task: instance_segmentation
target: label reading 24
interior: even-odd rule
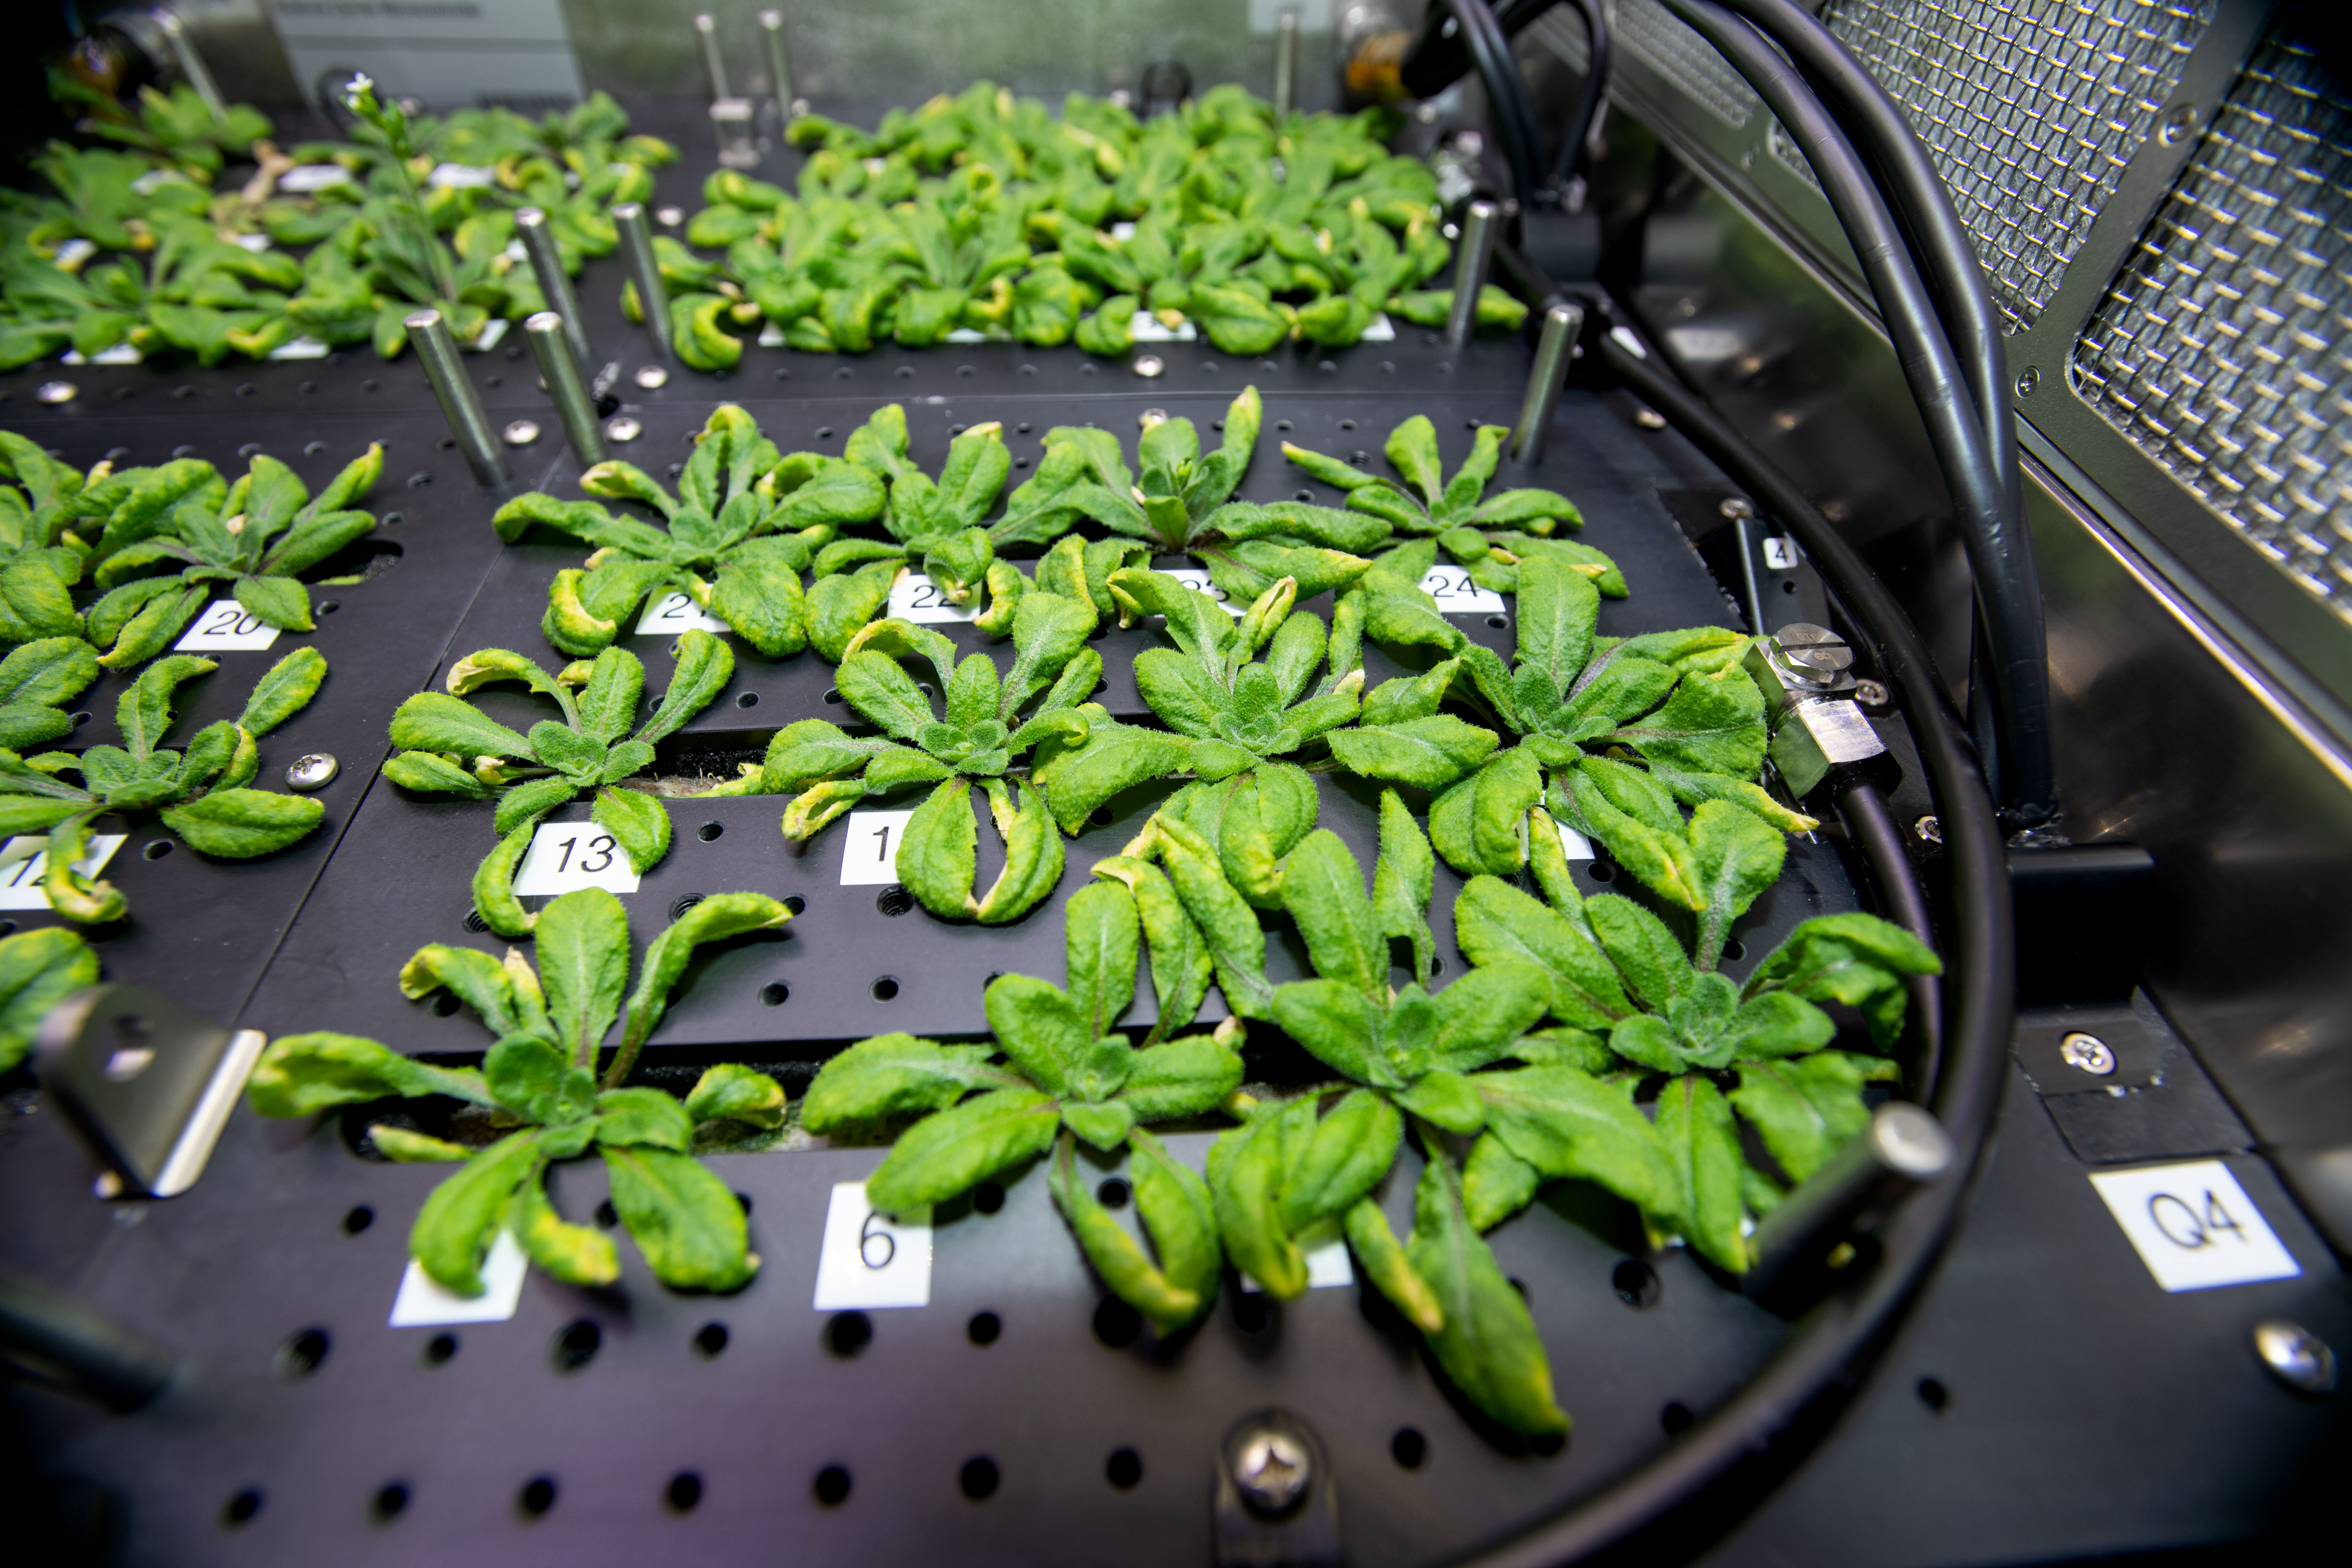
[[[685,593],[674,590],[662,593],[657,599],[650,599],[634,634],[640,637],[664,636],[676,637],[689,629],[701,629],[716,634],[724,634],[731,630],[727,623],[703,610]]]
[[[198,616],[194,623],[174,646],[175,650],[198,654],[229,651],[266,650],[273,646],[281,629],[267,624],[233,599],[213,601]]]
[[[540,824],[518,869],[513,889],[520,895],[553,895],[595,886],[615,893],[634,893],[639,887],[639,877],[613,836],[592,821]]]
[[[1481,586],[1471,577],[1468,569],[1457,566],[1440,566],[1430,571],[1420,583],[1420,587],[1437,600],[1440,610],[1447,614],[1501,613],[1506,607],[1502,595]]]
[[[887,885],[899,881],[895,864],[901,839],[914,811],[910,809],[851,811],[846,819],[840,886]]]
[[[2295,1277],[2302,1271],[2228,1167],[2220,1161],[2207,1160],[2148,1168],[2093,1173],[2088,1177],[2162,1289],[2176,1292]]]

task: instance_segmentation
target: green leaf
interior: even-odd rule
[[[1334,1070],[1360,1082],[1388,1083],[1393,1077],[1374,1051],[1374,1044],[1385,1031],[1385,1007],[1369,998],[1361,988],[1341,981],[1316,980],[1286,984],[1273,993],[1271,1016],[1286,1033]]]
[[[1544,1015],[1551,999],[1549,971],[1532,962],[1505,962],[1477,968],[1449,984],[1433,998],[1437,1028],[1430,1058],[1433,1065],[1458,1072],[1473,1071],[1509,1054],[1512,1044]]]
[[[731,892],[707,896],[676,919],[646,949],[637,984],[628,1001],[623,1046],[607,1075],[614,1085],[624,1079],[638,1048],[655,1029],[696,948],[703,944],[782,926],[793,918],[791,910],[776,899],[752,892]]]
[[[46,927],[0,938],[0,1071],[12,1068],[24,1058],[49,1010],[68,994],[99,982],[99,960],[79,934],[58,927]]]
[[[934,723],[934,712],[910,676],[892,658],[881,653],[863,650],[848,654],[836,672],[836,682],[843,697],[859,713],[898,739],[914,743],[925,728]]]
[[[232,586],[235,598],[245,610],[270,626],[298,632],[309,632],[315,629],[307,590],[291,577],[247,575],[238,577]]]
[[[1517,616],[1517,658],[1521,666],[1538,668],[1553,692],[1565,695],[1590,658],[1601,597],[1591,579],[1555,560],[1538,554],[1523,559],[1518,565]]]
[[[588,1114],[593,1093],[593,1081],[586,1072],[570,1066],[561,1047],[536,1034],[516,1034],[499,1039],[485,1056],[483,1072],[492,1094],[505,1109],[545,1127],[578,1122]]]
[[[1422,1075],[1396,1096],[1399,1106],[1410,1114],[1461,1137],[1475,1134],[1484,1126],[1484,1108],[1472,1080],[1458,1073],[1444,1068],[1434,1068]]]
[[[635,1087],[603,1090],[596,1098],[596,1141],[607,1146],[649,1145],[683,1152],[689,1149],[695,1119],[675,1097],[659,1089]]]
[[[119,699],[117,719],[129,753],[135,759],[144,759],[157,748],[171,726],[173,691],[181,683],[215,669],[215,661],[185,655],[173,655],[151,664]]]
[[[438,1139],[390,1124],[377,1123],[367,1129],[367,1142],[390,1162],[404,1163],[460,1163],[471,1158],[475,1151],[467,1145]]]
[[[1417,1190],[1414,1227],[1405,1255],[1417,1276],[1427,1283],[1444,1316],[1444,1328],[1428,1340],[1440,1366],[1461,1392],[1485,1413],[1513,1430],[1537,1436],[1564,1432],[1570,1423],[1554,1401],[1549,1362],[1527,1308],[1464,1213],[1459,1176],[1448,1157],[1440,1152],[1432,1155]]]
[[[0,664],[0,704],[53,707],[62,704],[89,687],[100,672],[94,648],[78,637],[57,637],[35,640],[12,650]]]
[[[1698,967],[1713,969],[1732,924],[1779,878],[1786,855],[1786,841],[1780,831],[1741,806],[1722,801],[1706,801],[1697,807],[1691,821],[1690,840],[1701,879],[1700,887],[1706,902],[1700,918],[1696,945]]]
[[[1265,976],[1265,934],[1255,911],[1222,874],[1213,855],[1198,836],[1162,816],[1156,816],[1160,858],[1179,899],[1209,947],[1221,989],[1232,1012],[1243,1017],[1268,1017],[1274,992]]]
[[[1741,1063],[1739,1087],[1729,1095],[1730,1103],[1757,1130],[1769,1152],[1792,1181],[1801,1182],[1816,1173],[1845,1142],[1867,1128],[1871,1112],[1861,1095],[1864,1082],[1893,1076],[1893,1063],[1847,1053],[1825,1051],[1793,1060]]]
[[[1113,1293],[1147,1317],[1163,1332],[1169,1332],[1197,1317],[1207,1305],[1199,1291],[1176,1285],[1147,1258],[1140,1246],[1096,1199],[1087,1182],[1077,1175],[1075,1146],[1066,1139],[1055,1161],[1049,1187],[1054,1198],[1098,1276]]]
[[[1403,1244],[1398,1240],[1378,1205],[1368,1197],[1353,1205],[1345,1215],[1345,1233],[1352,1254],[1366,1278],[1425,1336],[1439,1334],[1444,1327],[1444,1312],[1430,1285],[1415,1271]]]
[[[205,854],[225,858],[244,859],[273,853],[294,844],[316,830],[324,821],[324,805],[317,799],[242,788],[219,789],[182,805],[163,809],[161,819],[191,847]]]
[[[1433,425],[1426,416],[1416,415],[1401,423],[1391,434],[1383,448],[1388,458],[1412,487],[1420,491],[1423,501],[1433,509],[1438,504],[1443,489],[1440,459]]]
[[[1494,731],[1474,726],[1450,714],[1434,714],[1396,723],[1336,731],[1328,737],[1334,756],[1349,773],[1431,790],[1441,789],[1473,772],[1493,753],[1500,741]]]
[[[295,649],[275,663],[257,684],[236,723],[257,741],[305,707],[319,692],[327,674],[327,662],[315,647],[306,647]]]
[[[1295,1235],[1319,1220],[1344,1214],[1372,1189],[1392,1166],[1402,1142],[1403,1122],[1395,1107],[1370,1089],[1352,1089],[1328,1113],[1311,1124],[1311,1135],[1286,1165],[1276,1211],[1285,1228]]]
[[[1761,695],[1744,671],[1735,667],[1713,674],[1687,673],[1661,709],[1645,718],[1616,731],[1609,739],[1629,744],[1646,759],[1689,771],[1751,778],[1762,764],[1767,741]]]
[[[620,1277],[617,1252],[610,1238],[592,1227],[564,1222],[553,1208],[543,1188],[543,1173],[535,1173],[513,1191],[506,1221],[530,1260],[560,1282],[586,1289],[609,1285]]]
[[[733,650],[711,633],[697,628],[682,633],[675,647],[675,665],[658,709],[633,738],[652,745],[671,734],[709,705],[732,679],[734,665]]]
[[[1426,911],[1434,889],[1434,857],[1428,840],[1394,790],[1383,790],[1381,802],[1380,848],[1373,873],[1372,901],[1374,918],[1384,939],[1407,941],[1413,950],[1413,980],[1425,985],[1433,976],[1435,942],[1426,921]]]
[[[945,919],[964,918],[977,906],[971,892],[977,868],[977,828],[970,804],[970,784],[960,777],[940,783],[911,816],[902,835],[893,865],[899,881],[932,913]]]
[[[1547,1179],[1581,1178],[1594,1181],[1651,1214],[1672,1215],[1679,1201],[1674,1173],[1654,1126],[1632,1102],[1632,1083],[1609,1083],[1570,1067],[1532,1067],[1528,1068],[1476,1074],[1472,1080],[1486,1105],[1489,1134]]]
[[[1213,1205],[1205,1181],[1198,1174],[1173,1159],[1156,1137],[1139,1128],[1129,1134],[1129,1173],[1137,1207],[1171,1284],[1196,1294],[1204,1306],[1214,1298],[1223,1262]]]
[[[1059,1125],[1059,1111],[1050,1096],[1034,1089],[1010,1088],[992,1090],[924,1120],[901,1135],[884,1162],[866,1184],[866,1199],[878,1211],[901,1215],[945,1201],[1011,1165],[1050,1150]]]
[[[1089,1040],[1108,1035],[1132,1002],[1140,937],[1139,918],[1133,898],[1121,884],[1097,881],[1075,892],[1066,910],[1066,942],[1069,995]]]
[[[543,1001],[536,975],[517,956],[505,963],[480,950],[429,943],[414,953],[399,973],[398,984],[402,994],[414,1002],[444,986],[467,1005],[471,1005],[495,1036],[548,1033]]]
[[[1695,910],[1704,908],[1698,868],[1687,839],[1679,833],[1654,829],[1618,808],[1603,793],[1592,773],[1580,767],[1573,779],[1574,806],[1591,836],[1643,884],[1674,904]]]
[[[774,1079],[737,1063],[719,1063],[707,1069],[685,1099],[685,1110],[695,1125],[719,1121],[733,1121],[753,1128],[772,1131],[782,1127],[787,1109],[786,1092]]]
[[[469,704],[442,692],[424,692],[407,698],[395,712],[391,726],[391,742],[399,749],[453,754],[467,760],[484,755],[532,761],[530,745],[522,736],[486,717]]]
[[[529,936],[537,921],[537,913],[524,910],[511,889],[520,862],[529,848],[536,827],[536,816],[509,830],[478,868],[469,886],[476,910],[492,932],[511,941]]]
[[[593,1065],[596,1050],[615,1018],[627,979],[629,949],[627,915],[616,897],[602,888],[588,888],[560,895],[541,910],[535,932],[537,961],[549,1017],[560,1047],[581,1065]]]
[[[1320,828],[1307,835],[1291,854],[1283,876],[1281,898],[1305,941],[1317,973],[1327,979],[1340,981],[1384,1003],[1387,992],[1388,952],[1357,863],[1338,834]]]
[[[541,1159],[535,1128],[513,1133],[478,1153],[429,1194],[410,1232],[409,1250],[426,1274],[447,1289],[463,1296],[480,1296],[485,1289],[478,1268],[519,1186],[536,1176]]]
[[[1474,877],[1457,899],[1454,912],[1456,937],[1463,952],[1477,966],[1524,961],[1542,965],[1551,978],[1550,1015],[1572,1026],[1604,1028],[1634,1011],[1614,966],[1570,921],[1511,885],[1493,877]]]
[[[1076,837],[1095,810],[1133,785],[1175,773],[1184,767],[1188,750],[1182,739],[1154,730],[1103,721],[1091,723],[1085,744],[1043,761],[1032,774],[1062,831]]]
[[[1098,1037],[1081,1005],[1058,988],[1027,975],[1005,974],[990,983],[984,996],[985,1012],[1000,1047],[1036,1085],[1059,1097],[1070,1094],[1081,1055]]]
[[[750,1255],[744,1213],[729,1187],[691,1155],[650,1146],[605,1147],[601,1150],[607,1168],[614,1206],[656,1277],[673,1289],[726,1291],[745,1284],[759,1268],[759,1259]]]
[[[592,807],[592,818],[614,836],[625,854],[633,869],[641,877],[666,858],[673,832],[667,809],[658,798],[636,790],[607,787],[599,789]]]
[[[1019,805],[1013,809],[1011,792],[1001,778],[982,780],[990,796],[992,817],[1005,839],[1006,863],[995,882],[971,910],[975,919],[983,925],[1008,923],[1020,918],[1045,898],[1058,883],[1066,863],[1062,842],[1051,815],[1041,797],[1025,780],[1019,784]]]
[[[1204,997],[1214,970],[1209,948],[1163,872],[1148,862],[1118,856],[1097,863],[1091,868],[1095,876],[1115,878],[1130,888],[1150,955],[1157,1008],[1156,1034],[1164,1035],[1191,1022]]]
[[[1463,1187],[1465,1215],[1473,1227],[1484,1233],[1514,1215],[1533,1200],[1543,1181],[1542,1173],[1510,1152],[1499,1136],[1489,1131],[1477,1139],[1465,1165]]]
[[[590,739],[610,745],[627,734],[634,722],[644,683],[643,661],[623,648],[608,647],[596,655],[577,701],[580,731]]]
[[[1011,1081],[1008,1073],[987,1065],[993,1049],[988,1046],[945,1046],[900,1032],[863,1039],[825,1062],[803,1100],[803,1122],[812,1132],[825,1133],[861,1122],[913,1111],[944,1110],[975,1088],[1002,1087]]]
[[[1618,895],[1607,894],[1585,900],[1585,913],[1604,951],[1624,977],[1630,993],[1650,1009],[1662,1012],[1691,985],[1694,973],[1678,940],[1661,920],[1642,905]]]
[[[1236,1267],[1255,1279],[1267,1294],[1277,1300],[1294,1300],[1307,1289],[1307,1277],[1304,1258],[1281,1222],[1277,1206],[1283,1174],[1286,1121],[1311,1122],[1315,1107],[1310,1098],[1220,1135],[1208,1156],[1209,1185],[1224,1249]]]
[[[1718,1090],[1703,1077],[1691,1075],[1672,1079],[1660,1092],[1655,1129],[1674,1170],[1679,1194],[1676,1221],[1685,1240],[1708,1259],[1735,1273],[1745,1272],[1750,1260],[1748,1245],[1739,1227],[1744,1213],[1741,1194],[1742,1158],[1730,1109]]]

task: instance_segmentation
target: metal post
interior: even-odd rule
[[[661,278],[646,214],[641,203],[616,204],[611,210],[630,276],[635,284],[646,327],[658,356],[666,360],[673,356],[667,290]]]
[[[439,311],[426,308],[405,316],[404,324],[446,419],[478,481],[487,486],[504,483],[508,477],[498,443],[461,363],[459,352]]]
[[[533,206],[519,209],[514,219],[541,291],[549,308],[562,318],[567,341],[583,369],[590,363],[592,350],[580,305],[562,261],[552,230],[543,211]]]
[[[226,104],[209,70],[194,44],[185,35],[184,25],[175,14],[168,10],[158,10],[154,17],[168,38],[181,69],[217,124],[226,119]]]
[[[1470,202],[1457,245],[1457,264],[1454,282],[1454,298],[1445,333],[1448,346],[1458,349],[1467,343],[1475,328],[1477,300],[1490,268],[1499,212],[1495,203],[1482,199]]]
[[[1288,117],[1293,110],[1299,23],[1296,11],[1286,11],[1277,21],[1273,90],[1273,110],[1277,127]]]
[[[711,14],[704,13],[695,16],[694,25],[698,34],[703,49],[713,100],[730,98],[721,49],[716,37],[715,20]]]
[[[759,21],[763,32],[777,106],[780,129],[793,119],[796,100],[783,32],[783,20],[781,11],[771,10],[759,13]]]
[[[1511,449],[1514,460],[1524,465],[1539,461],[1584,315],[1581,306],[1566,301],[1554,303],[1547,310]]]
[[[555,311],[535,312],[523,324],[562,426],[583,468],[605,461],[607,453],[593,401],[582,377],[581,368],[565,338],[565,322]]]
[[[1760,1298],[1825,1262],[1835,1268],[1834,1247],[1849,1231],[1866,1224],[1914,1186],[1940,1178],[1950,1170],[1956,1152],[1949,1136],[1933,1115],[1918,1106],[1892,1100],[1878,1107],[1868,1128],[1795,1190],[1759,1226],[1752,1238],[1753,1263],[1741,1282],[1743,1292]]]

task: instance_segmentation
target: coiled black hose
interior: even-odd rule
[[[1926,895],[1911,861],[1902,832],[1883,793],[1868,783],[1857,783],[1834,792],[1834,801],[1846,834],[1867,860],[1885,916],[1932,947],[1937,942]],[[1941,985],[1936,975],[1909,976],[1909,999],[1921,1032],[1921,1048],[1906,1078],[1906,1089],[1915,1100],[1927,1099],[1939,1072],[1942,1024]]]
[[[1486,87],[1492,115],[1510,173],[1514,195],[1523,206],[1533,205],[1542,171],[1541,146],[1525,83],[1510,53],[1509,42],[1485,0],[1443,0],[1456,20],[1458,33]]]

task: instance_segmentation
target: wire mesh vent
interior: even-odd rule
[[[2256,54],[2074,348],[2072,371],[2079,395],[2307,587],[2352,620],[2352,91],[2315,49],[2308,11],[2284,26]]]
[[[1615,42],[1641,57],[1648,65],[1733,129],[1744,129],[1761,109],[1761,101],[1733,67],[1699,34],[1664,10],[1655,0],[1617,0],[1608,9]]]
[[[1822,19],[1906,110],[1950,189],[1960,217],[1975,236],[2000,306],[2015,331],[2030,326],[2057,293],[2065,270],[2134,153],[2151,133],[2214,9],[2214,0],[1832,0]]]

